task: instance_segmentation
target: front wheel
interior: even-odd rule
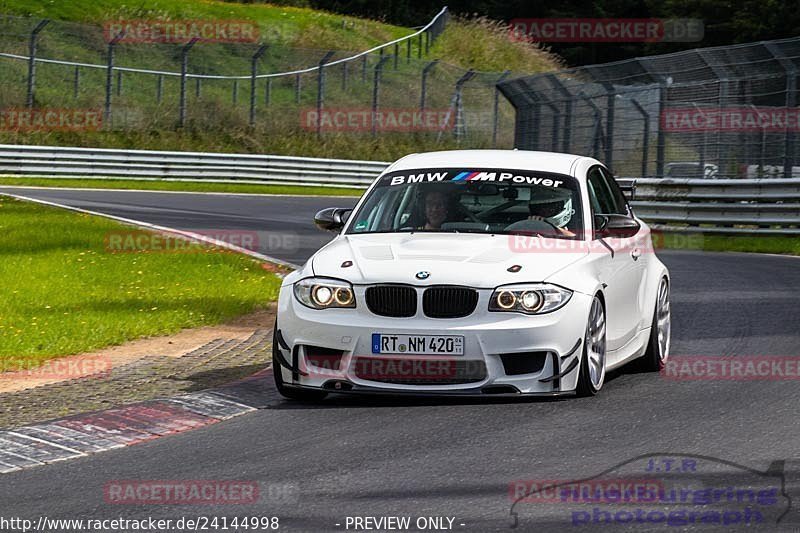
[[[591,305],[584,343],[577,390],[577,395],[583,397],[592,396],[598,393],[604,384],[606,369],[606,321],[605,312],[601,300],[595,295]]]
[[[273,330],[272,355],[272,364],[274,380],[276,388],[281,395],[289,399],[305,401],[318,401],[323,399],[327,396],[327,392],[323,391],[288,388],[283,380],[282,369],[278,359],[278,343],[276,337],[277,326]]]
[[[669,356],[671,329],[671,320],[669,290],[669,283],[667,278],[663,278],[659,284],[650,335],[646,351],[641,361],[643,370],[652,372],[656,372],[663,369]]]

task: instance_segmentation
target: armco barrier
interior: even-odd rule
[[[17,175],[57,177],[80,177],[147,180],[198,181],[231,183],[296,184],[315,186],[334,185],[338,187],[366,188],[390,163],[365,161],[263,155],[102,149],[49,147],[39,146],[0,145],[0,175]]]
[[[55,179],[68,177],[268,184],[296,184],[308,186],[332,186],[364,189],[390,164],[385,162],[260,155],[51,147],[40,146],[0,145],[0,175],[21,176],[44,176]],[[635,183],[635,195],[632,204],[637,214],[659,230],[721,233],[800,234],[800,179],[731,179],[723,180],[701,179],[637,179]],[[620,184],[627,189],[631,187],[632,178],[619,178]]]
[[[736,234],[770,234],[795,235],[800,234],[800,179],[638,179],[636,183],[635,199],[632,203],[637,215],[659,229],[677,231]]]

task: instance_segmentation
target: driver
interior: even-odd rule
[[[521,220],[509,226],[508,230],[528,230],[531,225],[526,221],[538,221],[550,226],[550,231],[556,231],[556,236],[575,237],[575,233],[566,228],[575,212],[572,206],[572,198],[569,192],[550,188],[530,187],[530,197],[528,205],[529,215],[526,220]]]

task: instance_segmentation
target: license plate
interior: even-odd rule
[[[372,354],[401,354],[424,355],[463,355],[464,345],[464,336],[458,336],[406,335],[373,333],[372,338]]]

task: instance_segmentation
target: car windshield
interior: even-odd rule
[[[361,206],[350,218],[347,234],[411,232],[463,232],[493,234],[528,234],[567,239],[582,238],[583,232],[581,205],[578,183],[574,178],[565,175],[534,171],[502,169],[435,168],[398,171],[383,175]]]

